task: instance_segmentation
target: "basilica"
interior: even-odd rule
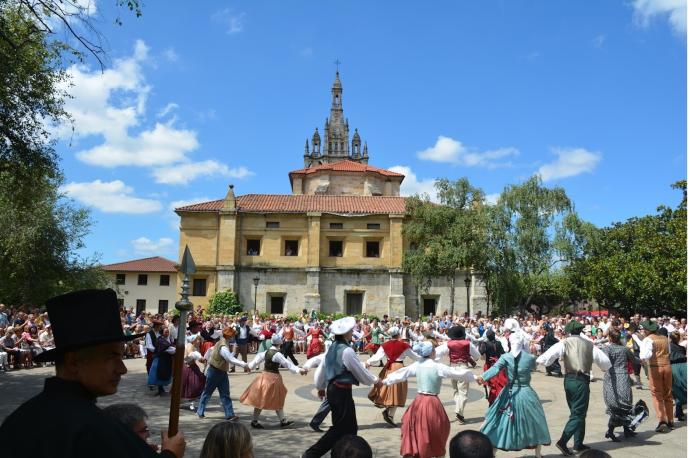
[[[291,194],[237,194],[233,185],[229,186],[225,198],[174,209],[180,217],[180,254],[188,245],[196,262],[197,271],[191,280],[192,302],[205,305],[216,291],[234,290],[246,309],[282,315],[299,313],[305,308],[325,312],[399,317],[442,312],[450,308],[449,279],[438,279],[426,290],[418,289],[401,268],[406,243],[403,236],[406,198],[399,195],[404,175],[369,165],[369,150],[356,128],[351,135],[348,121],[343,112],[343,90],[340,76],[337,72],[331,90],[330,113],[321,132],[317,129],[305,145],[302,168],[289,172]],[[460,271],[455,280],[455,304],[457,312],[486,310],[486,292],[479,275]]]

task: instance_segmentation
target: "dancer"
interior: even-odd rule
[[[541,458],[541,446],[550,445],[551,440],[544,412],[536,392],[530,387],[531,377],[531,371],[536,368],[535,356],[528,352],[529,347],[525,338],[520,333],[514,332],[509,336],[510,352],[502,354],[496,363],[476,379],[481,384],[486,383],[505,369],[508,375],[508,380],[507,384],[487,411],[485,420],[479,431],[489,437],[494,448],[506,451],[519,451],[525,449],[535,449],[535,456]]]
[[[220,400],[223,407],[226,420],[236,421],[240,418],[235,415],[230,393],[230,387],[227,373],[231,365],[242,367],[247,367],[246,363],[236,358],[230,351],[228,347],[227,340],[231,339],[235,336],[236,330],[232,327],[228,327],[223,330],[222,335],[214,346],[205,353],[204,358],[208,363],[206,373],[206,380],[197,411],[198,418],[204,418],[205,409],[210,397],[217,388],[219,392]]]
[[[614,434],[614,429],[623,425],[625,438],[636,435],[630,425],[634,417],[633,412],[633,400],[630,379],[628,372],[628,363],[633,364],[635,359],[634,355],[627,347],[620,344],[620,331],[610,328],[608,332],[609,345],[604,347],[603,351],[611,362],[611,366],[604,376],[603,385],[603,394],[606,407],[606,412],[609,416],[608,429],[604,437],[616,442],[621,441]]]
[[[154,355],[148,377],[148,386],[157,386],[157,396],[161,396],[165,394],[164,387],[169,385],[172,381],[172,356],[175,352],[176,348],[170,337],[170,333],[168,328],[163,328],[162,334],[156,339]]]
[[[400,332],[399,328],[394,326],[387,331],[391,339],[381,345],[374,356],[370,357],[365,363],[365,367],[369,368],[374,363],[379,362],[385,357],[387,361],[386,364],[379,374],[379,378],[383,379],[388,375],[403,367],[403,362],[406,356],[416,361],[420,359],[419,355],[415,354],[412,350],[409,344],[400,339]],[[392,426],[397,426],[394,420],[394,417],[397,407],[404,407],[407,396],[407,382],[404,381],[392,387],[385,386],[372,388],[368,396],[371,401],[379,408],[383,408],[383,418],[385,422]]]
[[[331,332],[335,335],[335,339],[324,359],[323,368],[317,381],[317,389],[327,389],[327,399],[332,410],[332,425],[322,437],[304,453],[303,458],[318,458],[327,453],[342,436],[350,434],[356,435],[358,431],[355,407],[352,395],[352,386],[361,383],[368,385],[375,384],[381,385],[381,381],[367,370],[358,358],[356,354],[349,344],[351,340],[355,321],[354,317],[346,317],[333,321],[330,327]]]
[[[145,337],[144,349],[145,349],[146,366],[147,374],[149,374],[155,353],[155,345],[158,339],[161,334],[160,332],[162,328],[163,323],[158,320],[152,320],[152,329],[148,331]]]
[[[309,424],[310,427],[316,432],[325,432],[319,427],[323,422],[331,410],[326,397],[325,390],[321,389],[317,389],[317,393],[321,403]],[[325,343],[325,352],[314,357],[308,360],[303,364],[302,368],[309,370],[316,367],[317,369],[314,375],[314,384],[316,385],[320,376],[320,373],[323,369],[323,362],[331,344],[332,344],[334,336],[331,332],[331,334]]]
[[[380,327],[378,322],[375,318],[371,323],[370,330],[365,336],[369,342],[365,345],[364,350],[366,352],[371,352],[372,355],[376,353],[383,342],[383,338],[390,338]],[[383,366],[382,361],[379,365]]]
[[[566,326],[564,331],[571,335],[554,345],[537,359],[537,363],[549,367],[558,357],[563,359],[565,370],[564,387],[567,401],[570,412],[570,416],[565,426],[560,439],[556,442],[556,446],[564,456],[570,456],[574,453],[568,448],[567,443],[571,437],[574,437],[574,449],[578,452],[590,449],[583,442],[585,434],[586,420],[590,394],[590,374],[593,362],[604,372],[612,366],[608,358],[600,349],[596,348],[590,340],[581,335],[584,325],[576,320],[571,320]]]
[[[675,417],[680,421],[684,421],[685,417],[683,410],[683,405],[686,404],[687,396],[687,367],[686,348],[680,345],[680,334],[677,330],[671,333],[670,360],[672,375],[672,391],[675,402]]]
[[[298,365],[298,362],[294,355],[294,346],[295,332],[293,327],[291,323],[287,320],[285,320],[284,325],[281,331],[281,335],[283,340],[283,343],[281,347],[281,352],[284,356],[292,361],[294,365]]]
[[[504,352],[502,345],[495,338],[495,333],[491,328],[485,332],[486,340],[481,342],[479,346],[479,353],[484,355],[485,361],[483,369],[485,372],[496,363]],[[489,404],[491,406],[508,381],[506,374],[506,370],[502,369],[493,377],[487,383],[489,389],[486,396]]]
[[[279,334],[274,334],[271,338],[271,347],[265,352],[258,353],[248,367],[252,370],[258,367],[260,363],[264,361],[264,371],[254,379],[241,396],[239,401],[243,404],[254,407],[251,424],[251,428],[265,429],[258,421],[262,409],[274,410],[279,418],[281,428],[291,425],[295,422],[286,420],[283,409],[287,392],[279,371],[281,366],[289,369],[291,373],[306,375],[307,369],[301,369],[290,361],[281,353],[279,348],[283,342]]]
[[[470,370],[462,368],[456,369],[434,361],[434,349],[431,342],[426,341],[417,343],[413,347],[420,360],[406,367],[401,368],[389,374],[382,382],[385,386],[404,383],[411,377],[416,377],[418,394],[407,409],[402,418],[401,443],[400,454],[406,457],[425,458],[445,456],[446,451],[445,447],[450,431],[450,422],[443,406],[438,397],[444,377],[469,382],[474,380],[474,376]]]
[[[192,341],[186,344],[184,362],[182,369],[182,391],[181,398],[190,401],[189,409],[195,412],[194,401],[200,397],[205,386],[206,378],[199,368],[199,363],[206,363],[206,361],[199,352],[200,347],[203,340],[200,335],[196,335]]]
[[[541,342],[542,344],[542,353],[544,353],[550,349],[554,345],[560,341],[555,337],[553,327],[549,323],[545,323],[543,327],[546,332],[544,337]],[[554,375],[559,378],[562,377],[562,373],[560,363],[557,358],[551,365],[546,367],[546,376],[550,376]]]
[[[315,323],[314,327],[310,328],[307,334],[307,338],[310,339],[307,350],[307,360],[322,353],[323,349],[321,338],[325,338],[326,337],[321,328],[321,326],[319,323]]]
[[[670,365],[669,351],[670,343],[667,337],[657,334],[659,328],[657,323],[649,320],[640,323],[646,336],[640,343],[640,360],[649,364],[649,386],[653,399],[655,409],[659,422],[655,432],[666,433],[673,429],[673,414],[672,371]]]
[[[476,361],[480,358],[480,354],[475,345],[466,339],[465,328],[461,325],[455,325],[449,329],[448,334],[450,340],[438,346],[435,351],[437,362],[444,356],[448,355],[450,360],[451,366],[466,369],[474,365]],[[456,418],[460,424],[465,424],[464,411],[469,388],[469,383],[463,380],[458,380],[452,379],[451,381],[454,392],[455,410]]]

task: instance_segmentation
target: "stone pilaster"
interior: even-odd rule
[[[390,279],[390,291],[388,299],[388,310],[387,314],[392,318],[396,317],[403,318],[405,314],[405,298],[403,288],[403,273],[398,269],[392,269],[389,271]]]
[[[320,298],[321,298],[319,289],[320,285],[320,268],[306,268],[307,279],[306,284],[307,291],[304,296],[304,306],[308,311],[315,310],[320,311],[321,307]]]
[[[235,267],[234,265],[221,265],[217,267],[217,291],[223,291],[228,290],[237,291],[237,287]]]

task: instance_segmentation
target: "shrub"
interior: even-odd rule
[[[225,291],[220,291],[214,294],[211,299],[207,311],[209,314],[218,315],[234,315],[243,312],[243,307],[239,302],[236,295],[233,291],[227,290]]]

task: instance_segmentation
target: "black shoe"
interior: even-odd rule
[[[325,431],[320,428],[320,425],[315,425],[317,424],[310,423],[309,425],[314,432],[319,432],[321,433]]]
[[[563,377],[563,374],[562,373],[558,373],[557,375],[556,373],[556,377],[561,378]]]
[[[226,420],[229,421],[238,421],[239,419],[239,417],[235,415],[229,417],[227,417]]]
[[[612,442],[620,442],[620,439],[617,438],[613,432],[614,431],[607,431],[605,434],[605,438],[610,439],[611,439]]]
[[[673,430],[674,428],[674,423],[672,422],[667,422],[666,424],[669,429],[669,430]]]
[[[560,451],[563,456],[573,456],[574,454],[567,446],[567,444],[562,442],[560,441],[561,440],[557,441],[555,445]]]
[[[282,422],[281,420],[280,427],[282,428],[287,427],[295,423],[293,422],[295,421],[291,421],[283,420]]]
[[[573,447],[574,450],[579,453],[579,452],[583,452],[590,449],[590,447],[583,444],[578,447]]]
[[[681,412],[676,415],[677,420],[680,421],[685,421],[686,418],[684,414]]]
[[[251,427],[257,429],[265,429],[264,426],[259,423],[257,422],[259,421],[252,421],[250,424]]]
[[[660,422],[656,428],[655,431],[659,433],[666,433],[670,432],[670,429],[669,429],[667,424],[662,422]]]
[[[624,428],[624,437],[633,437],[637,435],[638,434],[631,429],[629,428]]]
[[[466,422],[464,416],[460,415],[461,414],[456,414],[456,417],[459,423],[464,425]]]
[[[387,409],[386,411],[385,409],[383,412],[383,418],[385,422],[392,426],[397,427],[396,423],[393,420],[388,413]]]

